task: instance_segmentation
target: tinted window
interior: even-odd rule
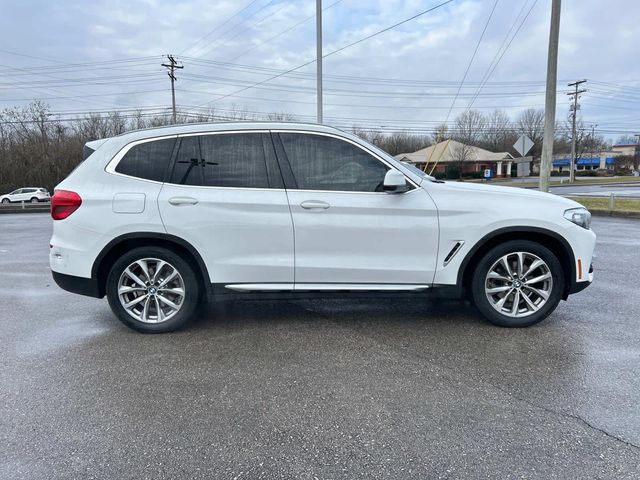
[[[198,137],[194,136],[182,137],[170,181],[170,183],[192,185],[202,185],[202,171]]]
[[[135,177],[158,181],[163,181],[165,172],[171,158],[175,142],[175,138],[165,139],[142,143],[132,147],[119,162],[115,170],[116,172]]]
[[[382,184],[388,168],[381,162],[360,148],[346,141],[327,136],[292,133],[281,133],[280,136],[296,182],[299,189],[320,190],[369,192],[382,191]]]
[[[249,188],[282,188],[282,180],[273,173],[278,171],[272,143],[269,135],[261,133],[240,133],[238,134],[218,134],[184,137],[179,148],[171,179],[172,183],[203,186]],[[267,168],[267,161],[270,162],[271,168]]]
[[[248,133],[244,134],[228,134],[206,135],[200,137],[200,142],[203,170],[203,185],[211,186],[257,188],[269,188],[269,183],[265,159],[265,152],[263,142],[264,135],[260,133]]]

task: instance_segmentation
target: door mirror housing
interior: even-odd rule
[[[397,170],[391,168],[385,175],[383,183],[383,190],[388,193],[403,193],[408,191],[408,186],[405,178],[403,174]]]

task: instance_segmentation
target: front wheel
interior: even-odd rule
[[[472,294],[475,305],[487,320],[496,325],[507,327],[526,327],[542,321],[554,311],[561,299],[565,283],[563,269],[557,257],[547,248],[536,242],[524,241],[509,241],[495,247],[485,254],[478,264],[472,278]]]
[[[193,317],[199,300],[200,284],[192,267],[180,256],[166,249],[158,247],[140,247],[127,252],[115,262],[107,279],[107,295],[110,306],[119,319],[128,326],[136,330],[147,333],[160,333],[172,331],[181,327]]]
[[[10,200],[6,198],[2,199],[2,204],[6,204],[5,205],[10,203]]]

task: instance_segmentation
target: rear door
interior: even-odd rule
[[[422,288],[432,283],[435,270],[438,242],[438,224],[436,207],[427,192],[409,181],[410,190],[400,194],[383,193],[382,186],[385,174],[392,166],[358,144],[347,139],[329,134],[290,132],[278,133],[277,148],[284,174],[294,223],[295,239],[295,288],[300,290],[345,289],[395,289],[400,290]]]
[[[170,177],[164,185],[158,198],[159,209],[167,232],[180,237],[192,244],[202,256],[208,270],[211,282],[237,290],[275,289],[288,290],[293,289],[293,226],[286,193],[269,133],[264,131],[236,131],[181,136]]]

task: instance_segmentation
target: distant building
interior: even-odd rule
[[[434,172],[444,173],[448,165],[462,165],[463,175],[475,172],[482,172],[486,169],[491,169],[494,176],[511,176],[513,156],[507,152],[493,152],[477,147],[466,145],[451,139],[450,141],[443,141],[415,152],[398,154],[395,158],[412,164],[421,169],[428,163],[427,172],[435,165]]]
[[[613,145],[612,149],[611,149],[614,156],[633,156],[640,151],[640,144],[636,143],[631,143],[627,144],[619,144]]]
[[[602,170],[614,170],[615,166],[615,153],[610,151],[608,152],[601,152],[597,155],[578,158],[576,162],[575,169],[577,171]],[[569,172],[571,161],[571,153],[561,153],[559,154],[554,154],[552,162],[552,170],[559,172]]]
[[[597,153],[584,155],[577,159],[576,164],[576,171],[600,170],[602,172],[612,172],[616,166],[616,158],[625,156],[632,157],[640,153],[640,144],[618,144],[613,146],[610,150]],[[568,152],[554,154],[552,164],[552,170],[559,172],[568,172],[570,168],[571,154]],[[627,166],[631,168],[632,164]]]

